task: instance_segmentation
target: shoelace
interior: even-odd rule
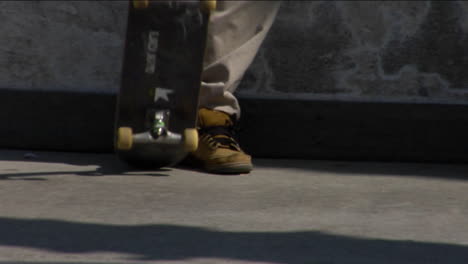
[[[212,127],[207,127],[200,129],[201,139],[205,141],[213,148],[226,148],[234,150],[240,151],[240,147],[237,142],[235,138],[235,132],[234,127],[222,126],[214,126]]]

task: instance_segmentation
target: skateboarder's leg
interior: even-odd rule
[[[218,1],[218,6],[217,11],[212,14],[209,29],[207,47],[205,57],[203,77],[203,83],[200,96],[200,106],[216,110],[225,112],[232,115],[240,116],[240,108],[236,99],[233,94],[240,82],[245,72],[253,60],[259,48],[266,36],[273,22],[279,8],[280,1],[232,1]]]
[[[279,1],[218,1],[218,9],[211,17],[202,80],[202,87],[200,97],[201,110],[199,112],[200,140],[198,150],[190,155],[208,171],[216,173],[248,173],[252,168],[251,157],[243,152],[236,141],[233,132],[234,124],[240,115],[240,107],[233,93],[239,84],[245,72],[250,65],[271,26],[279,8]]]

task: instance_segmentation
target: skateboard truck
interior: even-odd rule
[[[153,112],[153,119],[151,127],[149,131],[134,134],[131,127],[119,127],[117,135],[117,148],[120,150],[131,150],[136,145],[150,145],[152,144],[160,146],[165,145],[177,145],[184,144],[184,148],[189,152],[195,151],[198,146],[198,132],[194,129],[185,129],[183,135],[169,131],[167,127],[169,116],[169,111],[163,110]]]

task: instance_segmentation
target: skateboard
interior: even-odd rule
[[[117,98],[114,145],[118,157],[133,166],[159,168],[176,164],[190,152],[196,150],[198,142],[198,135],[196,127],[199,94],[207,34],[207,27],[210,13],[216,8],[216,0],[179,1],[175,0],[130,0],[129,4],[123,61],[121,75],[121,83]]]

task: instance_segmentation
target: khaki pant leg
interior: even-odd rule
[[[280,6],[280,1],[227,1],[218,0],[218,9],[212,14],[209,27],[207,47],[204,64],[204,69],[202,79],[202,87],[200,95],[200,106],[225,112],[229,114],[235,114],[239,119],[240,113],[240,108],[236,98],[232,95],[240,82],[245,72],[252,62],[259,48],[266,36],[272,24]]]

